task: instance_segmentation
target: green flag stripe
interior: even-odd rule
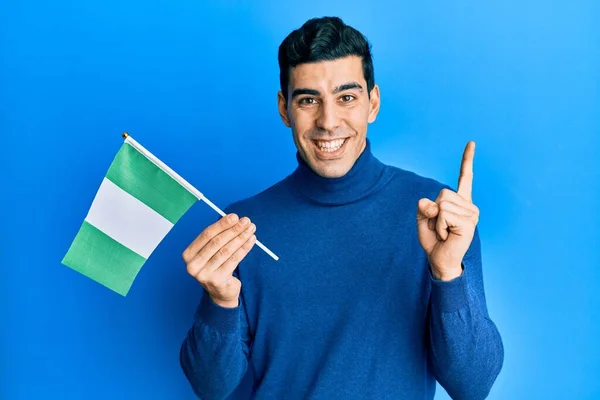
[[[73,269],[122,295],[126,295],[139,271],[144,264],[146,259],[116,241],[92,225],[84,221],[62,262],[65,265]]]
[[[108,170],[106,177],[115,184],[160,214],[174,224],[198,199],[166,173],[129,144],[124,142]]]

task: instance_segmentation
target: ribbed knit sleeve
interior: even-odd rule
[[[484,292],[480,241],[478,232],[476,228],[473,241],[463,261],[464,270],[461,276],[446,282],[437,280],[431,276],[431,290],[429,314],[430,359],[434,374],[439,382],[453,399],[485,399],[503,365],[504,351],[501,337],[496,326],[488,314]]]

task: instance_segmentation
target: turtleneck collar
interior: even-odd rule
[[[313,171],[296,151],[298,166],[291,176],[292,185],[301,193],[315,202],[331,205],[339,205],[356,201],[375,191],[388,180],[384,179],[385,165],[372,155],[370,141],[366,137],[366,146],[350,170],[343,176],[336,178],[324,178]]]

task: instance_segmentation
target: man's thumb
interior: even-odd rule
[[[426,198],[421,198],[418,203],[418,209],[417,218],[419,221],[434,218],[438,215],[439,211],[437,204],[433,201]]]

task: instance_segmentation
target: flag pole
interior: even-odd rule
[[[226,214],[208,199],[199,191],[178,174],[160,160],[131,137],[127,132],[123,132],[122,136],[126,143],[132,146],[176,181],[198,199],[203,201],[221,216],[225,218]],[[260,241],[256,240],[256,244],[276,261],[280,258],[273,253],[273,252],[263,245]]]

